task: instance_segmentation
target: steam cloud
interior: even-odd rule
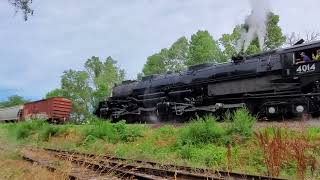
[[[264,47],[264,43],[267,32],[267,25],[268,15],[271,11],[271,8],[269,0],[250,0],[251,9],[251,14],[246,18],[245,23],[245,29],[241,32],[241,36],[238,42],[237,43],[237,50],[239,53],[242,49],[244,53],[245,52],[246,52],[250,44],[254,39],[258,37],[259,43],[259,45],[261,49]]]

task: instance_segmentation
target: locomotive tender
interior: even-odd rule
[[[164,121],[181,117],[184,119],[188,118],[195,114],[210,113],[218,113],[229,109],[241,107],[247,107],[252,113],[257,114],[261,117],[270,117],[282,115],[294,115],[304,113],[308,113],[316,115],[320,112],[319,106],[320,98],[320,62],[314,61],[302,64],[300,54],[303,52],[311,58],[314,53],[320,48],[320,41],[310,43],[297,45],[287,48],[274,50],[251,56],[240,58],[235,58],[230,62],[219,64],[203,64],[190,67],[184,72],[173,74],[154,75],[145,77],[140,81],[125,81],[120,85],[113,88],[113,95],[105,101],[101,102],[95,112],[96,115],[102,118],[117,120],[120,119],[125,119],[130,122],[137,121],[148,121],[159,120]]]

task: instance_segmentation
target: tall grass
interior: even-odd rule
[[[237,109],[233,114],[231,118],[232,120],[232,122],[228,130],[228,131],[230,134],[234,134],[235,133],[240,135],[243,137],[250,137],[253,133],[253,126],[255,123],[257,118],[256,117],[251,115],[248,109],[244,108],[240,109]]]
[[[256,121],[256,117],[252,116],[246,108],[236,110],[233,114],[226,116],[227,125],[224,126],[220,123],[218,123],[216,118],[212,116],[198,117],[187,125],[181,129],[181,132],[179,138],[179,142],[183,145],[197,145],[214,143],[227,144],[232,143],[233,139],[233,136],[239,136],[242,138],[246,138],[250,137],[253,133],[253,126]]]
[[[268,128],[262,134],[254,133],[253,128],[256,118],[249,113],[247,109],[240,109],[226,115],[225,123],[218,122],[213,116],[198,117],[189,123],[177,128],[171,125],[167,125],[159,128],[149,128],[143,125],[130,125],[122,121],[114,124],[108,121],[104,121],[92,119],[86,124],[78,125],[65,125],[59,126],[53,125],[40,121],[33,121],[10,125],[10,129],[14,134],[17,139],[44,141],[41,145],[50,145],[61,148],[66,142],[72,144],[72,149],[83,150],[94,152],[108,153],[116,156],[148,160],[160,161],[164,163],[184,163],[191,166],[203,166],[211,168],[229,170],[240,171],[260,174],[279,175],[283,174],[293,176],[297,173],[297,177],[309,177],[312,172],[320,176],[319,168],[316,167],[316,162],[319,162],[320,152],[320,131],[318,127],[310,128],[307,132],[297,131],[282,131],[277,132],[272,128]],[[56,138],[51,138],[55,136],[60,136]]]
[[[17,138],[15,139],[21,140],[26,139],[33,135],[37,135],[39,141],[48,141],[51,136],[53,136],[61,134],[67,131],[67,126],[57,126],[50,124],[43,120],[29,120],[31,121],[27,121],[12,125],[9,128],[11,132],[11,136],[12,135]]]
[[[215,118],[210,116],[205,116],[207,117],[199,118],[199,117],[195,120],[191,122],[183,128],[182,127],[181,132],[179,138],[181,145],[197,145],[213,143],[217,143],[226,133],[225,129],[218,123],[217,123]]]
[[[92,121],[92,122],[84,127],[82,133],[84,138],[85,143],[89,144],[99,139],[105,140],[112,143],[116,143],[121,141],[124,142],[132,142],[136,140],[136,138],[141,137],[141,128],[137,126],[131,126],[126,124],[125,121],[121,121],[117,123],[112,123],[108,121]]]

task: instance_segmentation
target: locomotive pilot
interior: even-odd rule
[[[314,61],[320,61],[320,49],[318,49],[316,55],[313,54],[312,57]]]

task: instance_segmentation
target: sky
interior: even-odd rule
[[[15,9],[5,0],[0,0],[0,101],[11,95],[17,94],[34,100],[41,99],[49,91],[60,86],[60,78],[63,72],[69,69],[82,70],[84,62],[92,56],[98,56],[103,59],[111,55],[117,61],[119,67],[125,70],[127,79],[134,79],[141,70],[148,57],[164,48],[168,47],[182,35],[188,38],[199,30],[208,30],[216,40],[224,33],[231,33],[235,25],[243,23],[244,19],[250,12],[249,0],[89,0],[33,0],[34,15],[25,22],[21,13],[15,13]],[[320,25],[318,21],[320,17],[319,4],[318,0],[270,0],[273,12],[280,15],[280,25],[286,35],[292,32],[303,34],[307,32],[320,32]]]

